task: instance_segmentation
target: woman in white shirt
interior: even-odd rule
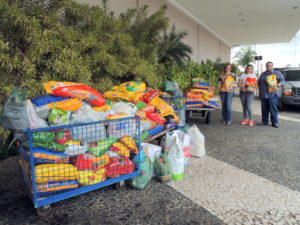
[[[247,125],[247,124],[252,127],[253,126],[252,107],[252,103],[256,92],[257,82],[257,77],[253,72],[253,67],[252,65],[248,65],[245,70],[245,71],[240,77],[238,85],[240,88],[240,97],[243,108],[243,114],[244,120],[240,123],[243,125]]]

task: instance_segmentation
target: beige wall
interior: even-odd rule
[[[170,28],[175,24],[177,31],[188,31],[188,36],[184,40],[184,42],[192,47],[193,51],[192,60],[199,62],[202,60],[210,59],[214,61],[218,58],[221,58],[223,62],[230,62],[230,47],[220,40],[215,36],[193,20],[186,15],[180,11],[168,5],[166,15],[170,20]],[[166,0],[109,0],[109,8],[118,14],[125,11],[129,8],[140,6],[147,4],[149,8],[150,13],[157,11],[161,5],[166,4]],[[78,2],[96,5],[100,5],[102,1],[98,0],[77,0]]]

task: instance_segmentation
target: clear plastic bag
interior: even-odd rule
[[[205,139],[203,135],[200,131],[196,125],[194,125],[188,129],[187,133],[190,135],[191,139],[191,155],[197,157],[204,157],[205,155]]]
[[[38,116],[34,108],[32,102],[31,104],[31,100],[27,99],[29,100],[26,100],[24,105],[27,113],[29,124],[29,128],[32,129],[47,127],[48,127],[48,125],[46,121],[38,117]]]
[[[26,96],[25,90],[20,88],[17,88],[13,89],[12,94],[7,98],[2,110],[0,117],[0,122],[1,122],[4,129],[17,130],[21,130],[26,129],[29,127],[29,123],[24,103]]]

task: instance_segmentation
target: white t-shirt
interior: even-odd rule
[[[239,78],[239,80],[242,80],[242,84],[240,85],[244,88],[245,87],[246,79],[249,78],[255,78],[257,81],[257,76],[254,74],[241,74]]]

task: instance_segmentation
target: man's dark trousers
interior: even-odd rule
[[[271,98],[261,98],[262,119],[262,121],[263,123],[268,124],[269,118],[269,114],[271,114],[271,121],[272,125],[278,124],[278,96],[277,95],[271,96],[269,97]]]

